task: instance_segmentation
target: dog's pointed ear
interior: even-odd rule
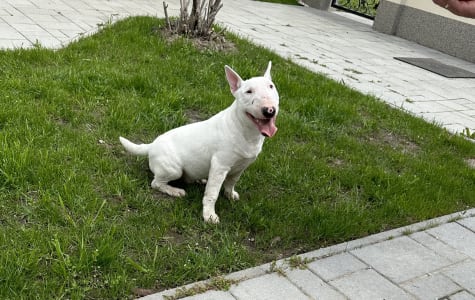
[[[272,80],[270,72],[271,71],[272,63],[273,62],[269,61],[267,68],[265,72],[264,77],[270,79],[268,80]]]
[[[225,71],[226,77],[230,87],[232,94],[233,94],[241,87],[242,81],[241,77],[231,68],[229,66],[225,65]]]

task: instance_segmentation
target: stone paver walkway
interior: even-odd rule
[[[307,253],[231,274],[220,280],[232,283],[228,290],[218,291],[214,290],[184,298],[188,300],[199,300],[222,299],[226,300],[283,299],[416,299],[475,300],[475,209],[458,213],[419,223]],[[205,290],[211,281],[203,281],[178,288],[147,296],[143,300],[160,300],[182,295],[191,290]]]
[[[192,296],[186,299],[417,299],[475,299],[475,209],[466,211],[307,253],[291,260],[286,259],[228,275],[224,279],[233,283],[228,291],[212,291]],[[374,32],[369,21],[334,12],[324,12],[305,7],[278,5],[247,0],[224,0],[224,6],[218,15],[218,21],[230,30],[274,51],[315,72],[322,73],[361,92],[374,95],[393,106],[442,125],[451,132],[475,131],[475,79],[449,79],[392,59],[396,56],[427,57],[475,72],[475,65],[399,38]],[[0,4],[0,48],[32,47],[37,44],[54,49],[62,47],[78,38],[94,33],[103,25],[131,15],[156,15],[163,18],[162,2],[154,0],[2,0]],[[207,284],[201,282],[146,297],[146,299],[163,299],[193,286]],[[177,15],[179,0],[169,0],[169,13]],[[291,267],[300,261],[300,268]]]

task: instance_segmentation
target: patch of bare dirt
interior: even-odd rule
[[[475,169],[475,158],[468,158],[470,159],[465,159],[465,161],[470,168]]]
[[[142,288],[133,288],[133,292],[134,296],[139,297],[144,297],[158,292],[158,290]]]
[[[407,154],[411,154],[415,155],[419,150],[420,148],[415,142],[411,141],[405,137],[396,134],[391,132],[384,131],[380,131],[372,137],[370,139],[371,142],[385,144],[396,150],[399,149],[402,153]]]
[[[185,115],[190,123],[200,122],[201,121],[205,120],[205,116],[197,110],[195,109],[189,109],[185,111]]]
[[[165,245],[168,244],[179,245],[185,243],[187,239],[186,238],[180,231],[180,230],[176,228],[172,228],[160,239],[160,243]]]
[[[176,33],[173,29],[171,30],[165,27],[157,27],[152,28],[152,31],[160,36],[165,39],[168,43],[172,43],[181,38],[185,38],[191,42],[195,48],[201,51],[209,51],[231,53],[236,52],[237,48],[234,42],[227,40],[223,31],[219,32],[214,32],[211,36],[207,37],[198,37],[186,36]]]
[[[328,164],[333,167],[338,168],[344,166],[346,164],[344,160],[337,158],[332,158],[328,160]]]
[[[237,52],[237,49],[235,45],[232,41],[228,41],[223,35],[220,36],[216,36],[216,38],[209,40],[199,38],[195,38],[191,40],[194,46],[201,51],[208,50],[214,51],[217,52],[221,52],[232,53]]]

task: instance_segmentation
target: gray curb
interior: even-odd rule
[[[296,256],[299,261],[305,262],[309,262],[350,251],[355,249],[374,244],[398,237],[421,231],[448,223],[475,216],[475,208],[466,210],[424,221],[395,229],[383,232],[347,242],[342,243],[302,254]],[[255,278],[261,276],[274,272],[282,272],[292,267],[289,264],[289,258],[285,258],[274,262],[265,264],[226,275],[222,277],[235,285],[242,281]],[[197,287],[206,287],[211,283],[212,279],[208,279],[183,286],[167,290],[140,298],[144,300],[163,300],[176,297],[185,291],[194,289]]]

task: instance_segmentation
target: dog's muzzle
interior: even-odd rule
[[[274,107],[263,107],[261,110],[262,113],[265,118],[272,118],[276,113],[276,108]]]
[[[246,113],[249,118],[255,125],[261,134],[266,137],[270,137],[274,136],[277,130],[275,123],[277,111],[275,107],[265,107],[261,109],[261,112],[264,117],[265,118],[257,118],[252,115],[253,114],[247,113]]]

